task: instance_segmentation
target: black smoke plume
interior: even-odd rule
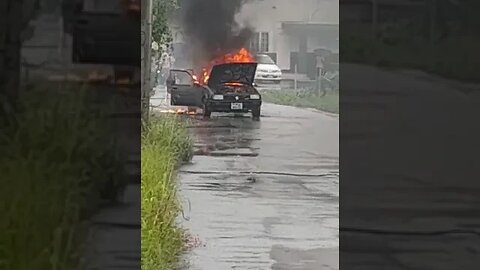
[[[220,54],[224,54],[246,46],[253,32],[250,27],[241,27],[235,20],[235,16],[240,10],[243,4],[249,0],[186,0],[182,2],[183,15],[182,13],[182,24],[187,38],[193,51],[194,63],[198,64],[199,62],[211,60]]]

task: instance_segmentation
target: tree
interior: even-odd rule
[[[168,22],[169,16],[176,10],[177,6],[177,0],[153,0],[153,16],[152,35],[153,41],[160,45],[164,44],[168,44],[172,39],[170,30],[168,26]]]
[[[157,45],[154,54],[154,58],[152,62],[154,67],[152,78],[156,83],[158,79],[157,77],[162,65],[161,61],[161,57],[163,52],[164,45],[170,43],[172,39],[171,31],[170,30],[168,24],[170,17],[178,7],[177,0],[153,0],[153,7],[152,14],[153,12],[152,33],[152,41]]]

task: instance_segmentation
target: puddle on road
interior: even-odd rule
[[[203,135],[197,139],[198,141],[202,140],[204,141],[198,142],[194,145],[194,154],[198,156],[213,156],[222,157],[233,156],[254,157],[258,156],[257,150],[260,149],[256,147],[252,147],[253,142],[259,141],[259,139],[248,137],[242,137],[241,135],[235,136],[227,136],[226,132],[222,135],[208,136],[208,134]]]
[[[182,270],[229,269],[272,269],[276,270],[313,269],[339,269],[335,265],[324,259],[323,254],[330,251],[326,248],[316,249],[338,245],[338,152],[327,151],[338,138],[335,125],[330,133],[323,130],[330,127],[306,111],[300,111],[290,117],[284,115],[285,111],[271,111],[263,120],[256,122],[247,117],[213,116],[210,120],[190,119],[190,131],[195,138],[194,158],[190,164],[181,168],[179,173],[181,197],[188,199],[191,210],[188,214],[189,220],[183,220],[183,226],[191,233],[198,236],[204,245],[189,251],[184,257],[187,266]],[[314,143],[318,144],[295,147],[299,143]],[[284,261],[276,256],[287,256],[291,262]],[[301,126],[309,127],[309,132],[302,132]],[[322,268],[324,264],[333,267]],[[287,252],[290,257],[281,253]]]

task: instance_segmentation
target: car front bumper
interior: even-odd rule
[[[234,101],[215,100],[211,100],[207,103],[208,109],[212,112],[233,112],[246,113],[258,108],[261,106],[262,102],[261,100],[247,100]],[[231,103],[242,103],[242,109],[237,110],[231,108]]]

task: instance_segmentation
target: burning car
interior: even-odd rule
[[[179,106],[198,107],[202,108],[204,117],[210,117],[212,112],[252,113],[253,119],[259,119],[260,115],[262,102],[261,96],[255,87],[254,81],[257,65],[257,63],[251,62],[228,62],[215,65],[211,67],[211,72],[202,74],[202,80],[198,79],[191,70],[183,69],[171,69],[167,81],[167,90],[171,95],[171,105]]]

